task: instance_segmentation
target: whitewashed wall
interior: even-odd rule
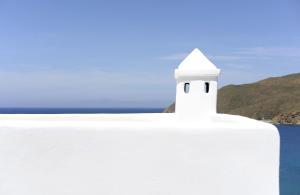
[[[0,195],[80,195],[84,194],[95,195],[103,194],[118,195],[151,195],[155,194],[190,195],[278,195],[279,145],[279,139],[277,129],[271,125],[245,118],[225,115],[215,115],[200,121],[179,121],[174,114],[147,114],[143,115],[4,115],[0,116]]]

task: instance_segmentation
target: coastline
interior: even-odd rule
[[[289,123],[285,122],[279,123],[280,122],[275,122],[272,120],[258,120],[260,121],[268,123],[275,125],[295,125],[300,126],[300,122],[296,123]]]

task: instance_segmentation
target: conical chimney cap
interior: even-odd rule
[[[179,68],[175,70],[175,78],[177,79],[181,78],[200,77],[217,77],[221,71],[197,48],[196,48],[180,63]]]

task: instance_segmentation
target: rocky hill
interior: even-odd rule
[[[294,124],[300,124],[300,73],[279,77],[273,77],[253,83],[240,85],[229,85],[219,89],[218,96],[218,103],[217,108],[219,113],[225,113],[245,116],[256,119],[263,120],[271,120],[275,123]],[[173,104],[166,109],[165,112],[174,112],[175,105]]]

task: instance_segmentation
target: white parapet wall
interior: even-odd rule
[[[274,125],[239,116],[235,116],[216,113],[217,90],[217,78],[220,72],[199,50],[195,49],[181,64],[175,72],[175,78],[177,79],[176,114],[93,114],[13,115],[0,115],[0,195],[279,195],[279,150],[280,144],[278,131]]]
[[[98,114],[90,115],[0,115],[0,195],[80,195],[84,194],[95,195],[103,194],[118,195],[151,195],[155,194],[190,195],[278,195],[279,145],[279,136],[276,128],[272,125],[242,117],[226,115],[214,115],[198,121],[183,121],[179,122],[175,114],[102,115]]]

